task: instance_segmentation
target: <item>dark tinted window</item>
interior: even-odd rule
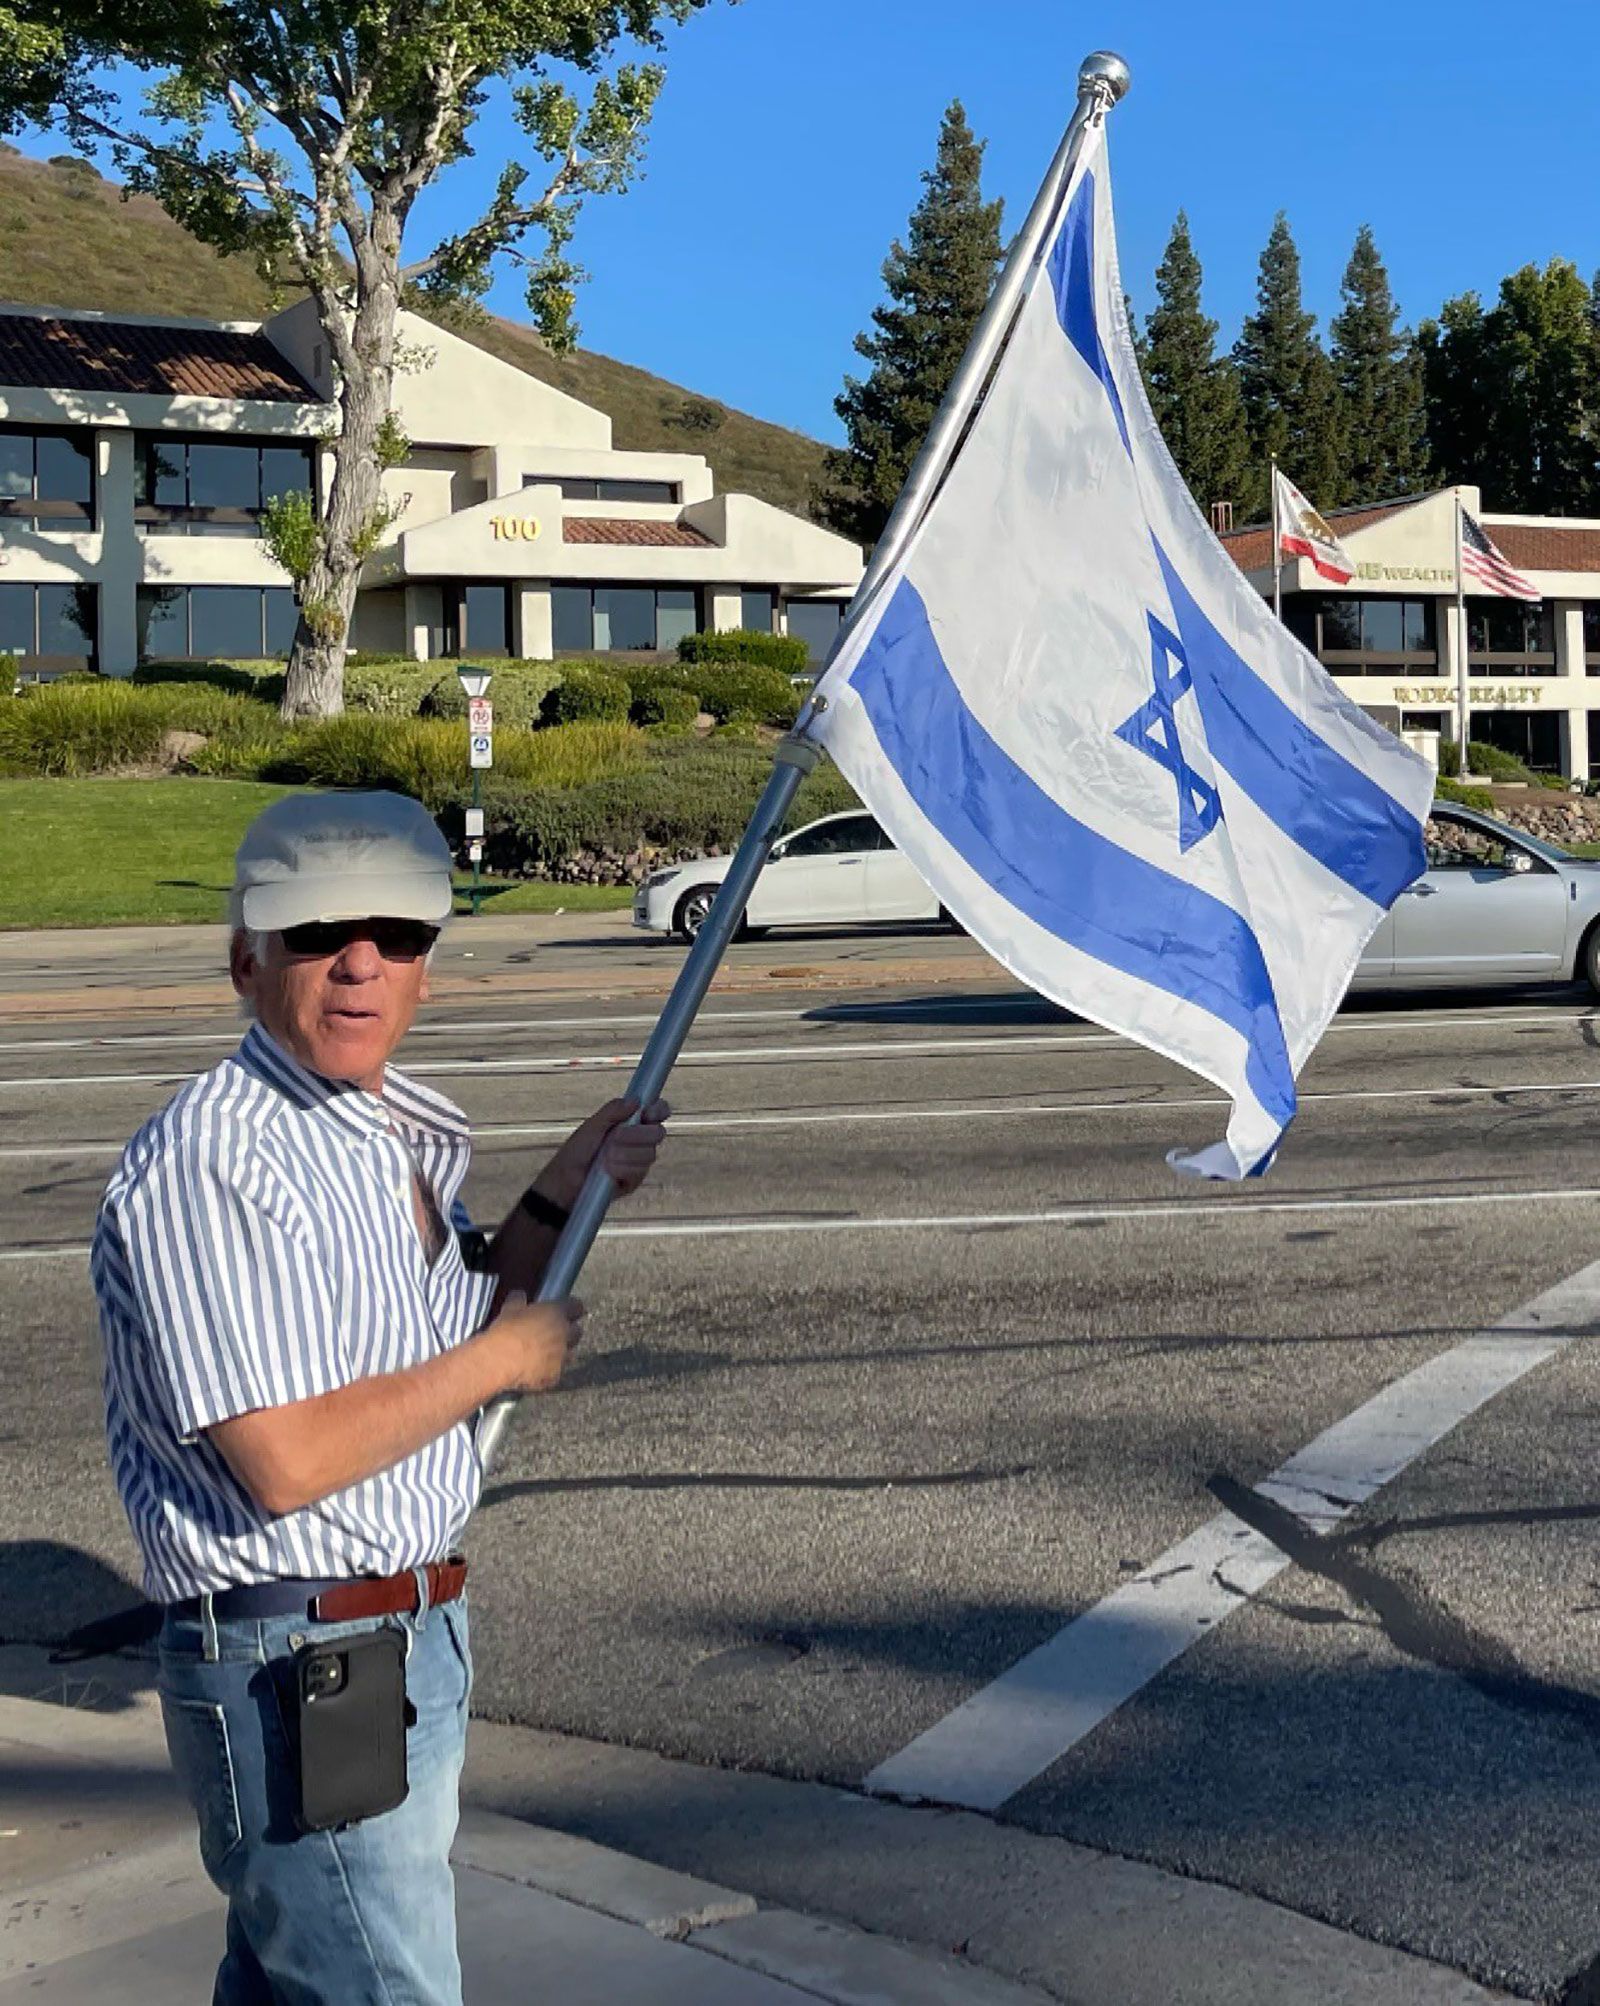
[[[788,842],[786,854],[796,857],[809,857],[856,852],[884,847],[887,841],[871,817],[858,816],[830,822],[802,832]]]
[[[463,589],[463,648],[470,653],[509,654],[508,605],[506,588],[498,585],[470,585]]]
[[[1432,652],[1435,648],[1433,606],[1431,601],[1408,601],[1401,601],[1403,627],[1402,644],[1405,652]]]
[[[594,591],[594,647],[600,651],[649,651],[655,649],[655,593],[647,588],[621,587],[597,587]]]
[[[37,442],[37,492],[39,499],[77,503],[87,508],[92,498],[92,463],[88,438],[83,437],[41,434]]]
[[[774,618],[775,598],[772,592],[746,588],[741,594],[741,627],[745,629],[766,632],[772,631]]]
[[[554,649],[560,653],[587,652],[593,648],[592,597],[589,588],[563,585],[552,586],[552,624]]]
[[[0,652],[8,655],[31,654],[34,649],[34,588],[30,585],[0,583]]]
[[[1365,651],[1375,653],[1400,653],[1403,645],[1403,622],[1400,600],[1373,600],[1366,603],[1362,612],[1362,644]]]
[[[313,485],[310,450],[300,446],[263,446],[261,450],[261,494],[263,502],[275,496],[298,491],[310,491]]]
[[[656,592],[656,648],[662,652],[674,652],[680,639],[698,631],[698,594],[691,589],[661,589]]]
[[[291,649],[298,622],[298,610],[295,604],[293,591],[288,588],[266,588],[263,592],[265,623],[265,640],[264,653],[268,656],[287,656]]]
[[[253,446],[192,443],[188,448],[189,470],[189,502],[192,507],[254,509],[260,505],[260,481],[259,450]]]
[[[841,608],[837,602],[790,600],[787,604],[787,623],[790,636],[805,641],[812,665],[819,665],[826,657],[837,635],[841,618]]]
[[[1322,643],[1325,651],[1359,651],[1361,644],[1361,602],[1353,600],[1327,599],[1322,602]]]
[[[187,595],[181,588],[140,586],[137,595],[137,646],[140,660],[163,660],[187,656]]]
[[[31,434],[0,434],[0,499],[32,499],[33,489],[34,442]]]
[[[1588,603],[1582,607],[1582,617],[1585,652],[1590,655],[1600,655],[1600,603]]]
[[[262,654],[261,597],[260,588],[217,586],[190,587],[190,652],[197,657],[258,657]]]
[[[95,613],[92,588],[79,585],[41,585],[39,589],[39,653],[44,656],[85,657],[93,652]]]

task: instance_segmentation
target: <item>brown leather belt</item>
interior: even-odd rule
[[[466,1586],[467,1564],[461,1556],[451,1556],[444,1561],[427,1563],[420,1571],[426,1584],[426,1604],[419,1598],[417,1574],[410,1570],[385,1577],[361,1577],[345,1580],[281,1580],[218,1590],[211,1595],[211,1613],[215,1620],[255,1620],[283,1616],[303,1616],[309,1620],[338,1622],[417,1612],[421,1606],[431,1607],[460,1598]],[[170,1606],[168,1614],[183,1620],[198,1620],[203,1598],[192,1597]]]
[[[444,1561],[427,1563],[423,1568],[386,1577],[362,1577],[324,1589],[310,1599],[309,1613],[314,1620],[340,1622],[393,1614],[410,1614],[458,1599],[464,1591],[468,1572],[465,1559],[455,1556]],[[418,1572],[425,1578],[427,1592],[425,1604],[419,1595]]]

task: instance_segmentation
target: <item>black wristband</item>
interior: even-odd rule
[[[558,1233],[564,1229],[570,1217],[568,1210],[530,1186],[522,1195],[519,1201],[520,1208],[534,1221]]]

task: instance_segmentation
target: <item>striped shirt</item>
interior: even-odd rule
[[[465,1265],[461,1235],[471,1230],[458,1196],[471,1157],[468,1125],[457,1107],[391,1069],[380,1097],[308,1072],[254,1024],[236,1054],[186,1085],[130,1142],[103,1198],[90,1262],[104,1336],[108,1442],[115,1478],[143,1557],[146,1592],[164,1602],[241,1583],[396,1572],[446,1555],[476,1504],[483,1472],[466,1421],[381,1473],[280,1518],[264,1513],[236,1479],[204,1430],[235,1416],[324,1394],[363,1378],[413,1366],[470,1337],[486,1320],[495,1278]],[[413,1207],[414,1170],[453,1227],[430,1263]]]

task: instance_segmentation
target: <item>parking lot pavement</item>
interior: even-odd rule
[[[1588,1136],[1600,1104],[1596,1012],[1577,994],[1357,1006],[1339,1017],[1305,1076],[1302,1113],[1271,1177],[1245,1190],[1178,1184],[1162,1156],[1220,1133],[1224,1109],[1211,1088],[1094,1029],[986,984],[791,991],[772,981],[759,997],[713,998],[673,1089],[681,1114],[659,1181],[617,1217],[585,1277],[591,1335],[568,1390],[521,1413],[472,1533],[480,1709],[493,1717],[722,1766],[857,1788],[959,1709],[994,1691],[1019,1744],[1044,1751],[995,1807],[998,1822],[1200,1875],[1451,1964],[1522,1995],[1554,1998],[1598,1957],[1594,1636],[1591,1329],[1600,1303],[1563,1298],[1549,1355],[1487,1396],[1519,1336],[1499,1336],[1419,1406],[1385,1390],[1588,1265],[1600,1182]],[[155,1030],[106,1018],[0,1032],[0,1360],[0,1598],[6,1634],[48,1638],[116,1596],[130,1553],[100,1461],[96,1341],[81,1252],[115,1148],[183,1073],[224,1051],[234,1031],[223,1012]],[[1316,1439],[1365,1445],[1293,1567],[1240,1581],[1221,1620],[1054,1753],[1035,1716],[1063,1696],[1004,1675],[1216,1519],[1229,1485],[1256,1486]],[[405,1055],[481,1126],[471,1198],[486,1219],[507,1207],[544,1148],[623,1079],[650,1015],[628,1003],[577,1012],[551,1000],[462,1020],[438,1012]],[[728,1875],[711,1836],[680,1826],[659,1847],[687,1869]],[[1250,1535],[1268,1551],[1297,1528],[1269,1516]],[[618,1798],[599,1837],[633,1845]]]

